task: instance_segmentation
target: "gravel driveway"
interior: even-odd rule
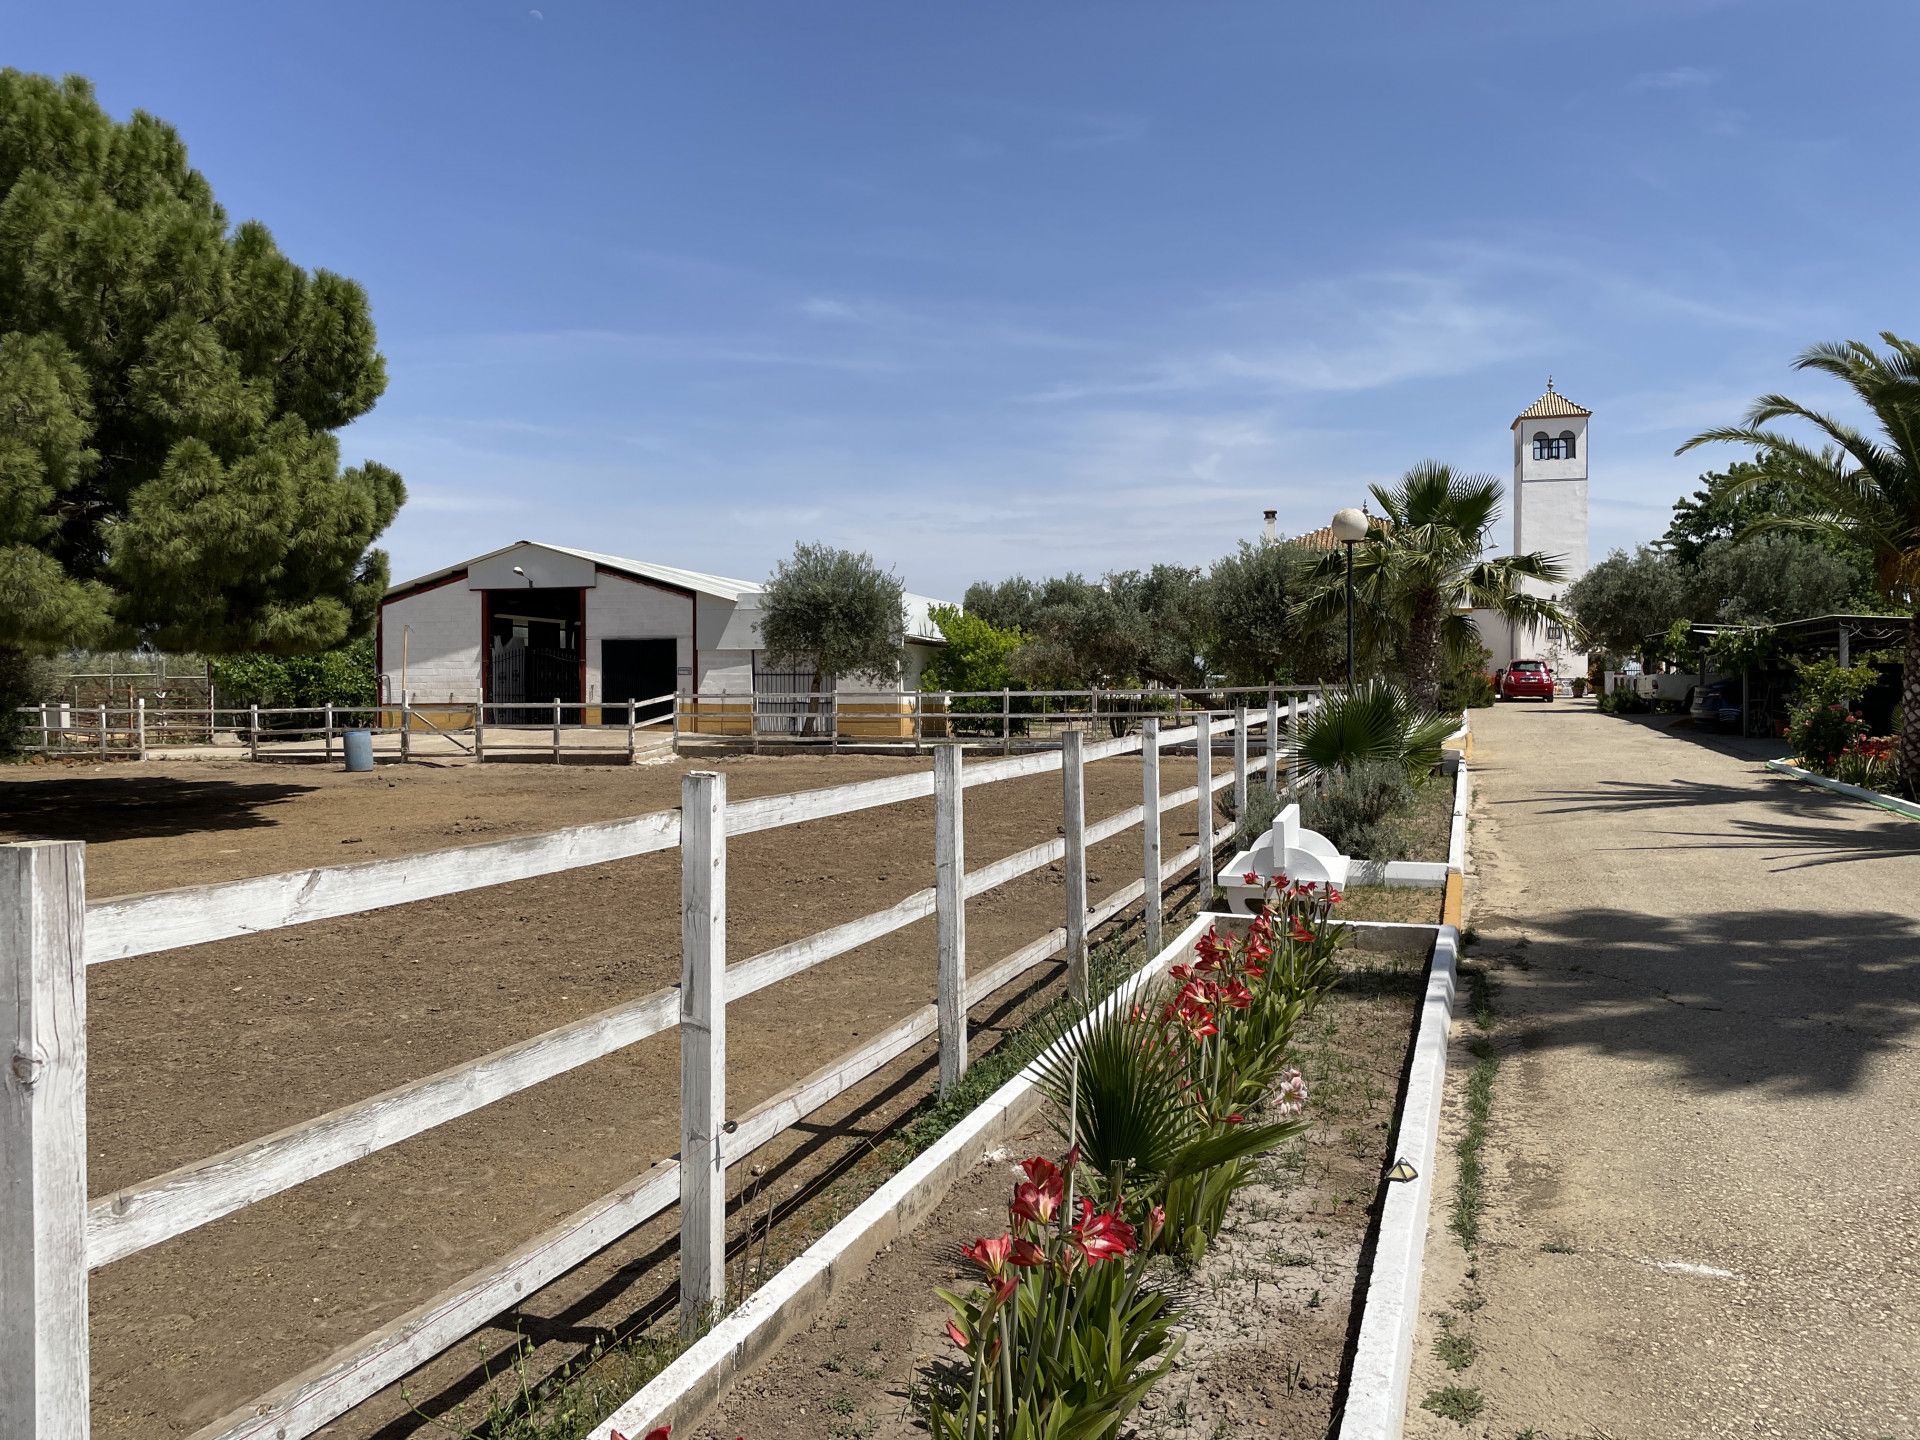
[[[1627,721],[1566,701],[1476,712],[1469,918],[1480,937],[1467,953],[1490,968],[1497,1016],[1483,1239],[1470,1257],[1447,1227],[1469,1054],[1455,1051],[1407,1431],[1417,1437],[1914,1437],[1920,1425],[1920,825],[1761,771],[1755,743],[1700,741],[1670,719]],[[1421,1401],[1447,1386],[1478,1394],[1478,1415],[1443,1419]],[[1471,1361],[1451,1370],[1434,1353],[1444,1328],[1451,1357]],[[1470,1412],[1472,1395],[1458,1392],[1440,1407]]]

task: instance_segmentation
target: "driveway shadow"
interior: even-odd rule
[[[1762,788],[1674,777],[1665,781],[1623,779],[1601,781],[1578,790],[1550,790],[1536,796],[1489,802],[1493,807],[1518,806],[1549,815],[1686,812],[1698,818],[1703,828],[1690,830],[1650,829],[1643,843],[1595,847],[1602,850],[1751,849],[1775,870],[1909,856],[1920,858],[1920,824],[1803,784],[1782,780]],[[1912,884],[1920,892],[1919,870]],[[1752,813],[1765,808],[1766,817]]]
[[[78,779],[26,780],[0,783],[0,840],[77,840],[93,843],[132,838],[170,837],[199,831],[256,828],[274,824],[269,808],[319,787],[283,781],[257,782],[145,774]]]
[[[1523,1050],[1574,1049],[1663,1061],[1679,1068],[1691,1086],[1708,1093],[1774,1085],[1794,1094],[1844,1093],[1862,1086],[1866,1070],[1881,1055],[1912,1050],[1920,1039],[1920,918],[1838,905],[1819,911],[1791,908],[1719,910],[1693,915],[1649,913],[1639,909],[1591,909],[1526,917],[1514,923],[1525,935],[1505,933],[1508,921],[1492,913],[1483,918],[1490,935],[1472,957],[1531,972],[1516,998],[1517,1033]]]

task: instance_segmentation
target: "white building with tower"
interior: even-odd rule
[[[1525,590],[1557,599],[1589,568],[1589,411],[1555,390],[1550,376],[1546,391],[1513,420],[1513,482],[1508,497],[1513,518],[1513,554],[1539,552],[1559,560],[1566,574],[1552,586],[1523,580]],[[1490,611],[1476,611],[1474,617],[1496,670],[1518,659],[1544,659],[1559,682],[1586,675],[1587,657],[1558,626],[1516,625]]]

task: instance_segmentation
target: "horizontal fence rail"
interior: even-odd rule
[[[1273,686],[1186,690],[1150,689],[785,694],[696,692],[617,701],[423,699],[416,695],[369,704],[307,706],[149,705],[144,696],[126,705],[53,703],[21,707],[27,751],[53,758],[143,760],[175,754],[196,758],[246,756],[255,761],[309,761],[345,755],[341,737],[350,730],[369,732],[379,760],[587,759],[623,755],[631,763],[645,747],[736,744],[922,751],[945,742],[1014,751],[1055,747],[1065,731],[1134,733],[1149,716],[1169,724],[1244,702],[1257,712],[1262,701],[1274,725],[1316,702],[1321,686]]]
[[[30,1176],[66,1177],[0,1217],[0,1246],[48,1283],[0,1319],[0,1396],[24,1396],[53,1417],[37,1433],[58,1440],[82,1440],[86,1413],[85,1274],[666,1031],[678,1028],[683,1055],[682,1155],[661,1161],[501,1259],[199,1433],[193,1440],[300,1439],[451,1346],[511,1305],[677,1202],[682,1222],[683,1319],[725,1294],[719,1263],[727,1169],[885,1065],[937,1036],[944,1087],[965,1074],[966,1009],[1064,953],[1069,986],[1084,994],[1087,932],[1141,903],[1154,934],[1163,884],[1193,866],[1206,884],[1215,846],[1234,832],[1214,824],[1215,795],[1230,787],[1244,806],[1251,730],[1266,729],[1269,775],[1276,775],[1275,706],[1198,716],[1191,725],[1162,732],[1152,715],[1139,732],[1096,741],[1071,731],[1046,750],[969,763],[958,746],[942,746],[934,769],[810,791],[725,802],[722,776],[689,774],[682,809],[482,845],[85,903],[83,845],[62,842],[0,847],[11,885],[0,890],[0,996],[16,1007],[16,1033],[27,1037],[83,1016],[86,966],[433,898],[680,847],[687,923],[682,982],[89,1201],[84,1183],[84,1045],[59,1057],[67,1084],[21,1088],[0,1113],[0,1153]],[[867,915],[729,964],[723,895],[725,849],[732,838],[931,797],[944,838],[934,884]],[[938,922],[941,963],[933,1002],[737,1117],[724,1103],[726,1005],[930,917]],[[1062,771],[1062,835],[969,870],[964,860],[964,792],[980,785]],[[964,938],[966,901],[1064,860],[1069,881],[1065,922],[975,974],[968,974]],[[1085,765],[1140,753],[1148,791],[1141,805],[1089,825],[1081,812]],[[1143,836],[1143,873],[1097,903],[1086,895],[1086,850],[1139,826]],[[1161,816],[1195,805],[1197,842],[1169,860],[1160,854]],[[1166,751],[1192,746],[1196,784],[1161,794],[1156,783]],[[1215,741],[1232,738],[1232,768],[1215,776]]]

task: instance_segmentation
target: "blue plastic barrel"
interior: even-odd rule
[[[371,731],[367,729],[348,729],[343,732],[343,750],[346,770],[350,772],[371,772],[374,768],[374,757]]]

